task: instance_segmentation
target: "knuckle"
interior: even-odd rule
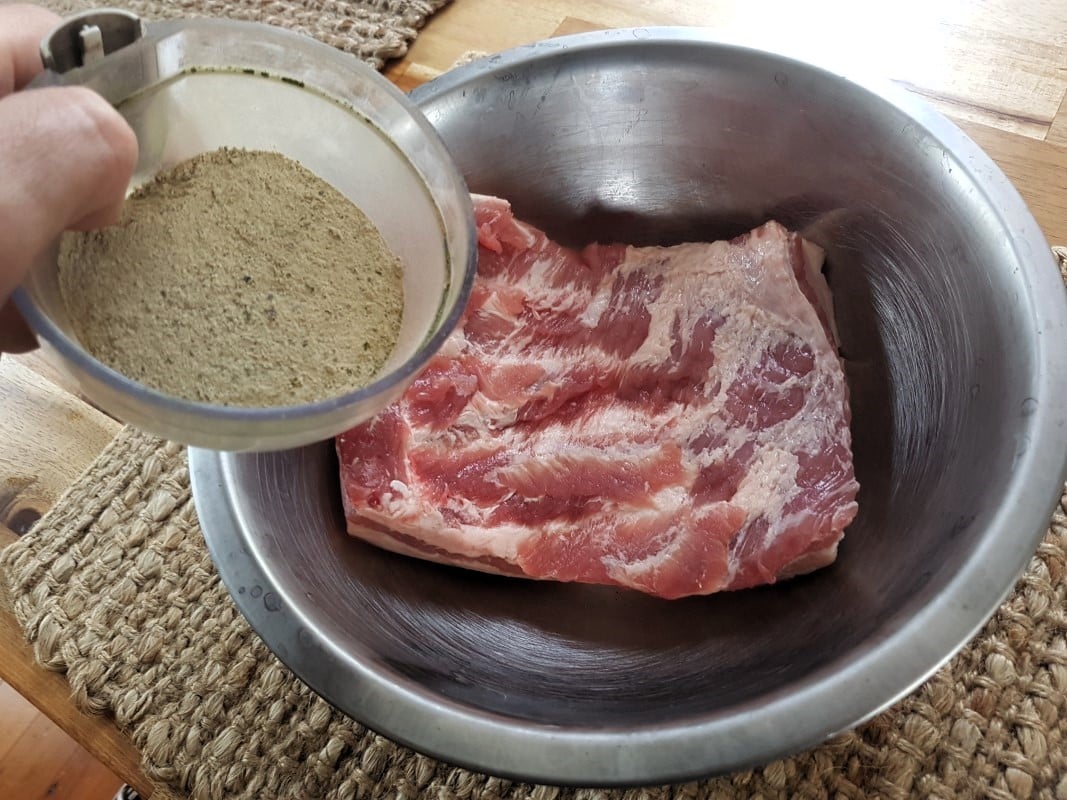
[[[89,138],[88,144],[92,150],[92,159],[103,180],[126,184],[137,160],[137,140],[132,130],[119,113],[109,105],[105,99],[91,90],[79,87],[74,90],[76,101],[84,118],[85,132]]]

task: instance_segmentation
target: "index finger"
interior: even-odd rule
[[[0,5],[0,98],[24,86],[43,68],[39,49],[42,38],[62,21],[59,17],[46,9],[29,5]]]

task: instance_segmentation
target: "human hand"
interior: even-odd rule
[[[0,351],[21,352],[36,347],[36,341],[9,298],[33,262],[58,235],[67,229],[90,230],[116,222],[137,157],[137,138],[123,119],[102,97],[88,89],[76,87],[20,91],[42,68],[39,52],[40,40],[61,21],[54,14],[31,5],[0,5]]]

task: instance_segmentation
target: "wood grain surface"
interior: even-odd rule
[[[558,35],[610,27],[673,24],[706,26],[723,35],[809,57],[851,73],[883,75],[910,88],[955,120],[1002,168],[1026,200],[1051,243],[1067,244],[1067,3],[1062,0],[902,0],[874,5],[850,0],[811,0],[803,4],[770,0],[592,0],[578,4],[563,0],[456,0],[430,20],[405,59],[390,65],[385,73],[406,91],[438,75],[469,51],[491,52]],[[0,359],[0,545],[31,524],[94,457],[118,430],[118,424],[82,401],[65,378],[39,356]],[[0,611],[0,676],[110,769],[144,793],[159,798],[171,795],[150,785],[140,769],[139,752],[108,718],[87,716],[73,708],[64,679],[37,666],[10,613]],[[16,723],[0,725],[0,752],[11,752],[14,727],[38,724],[20,715]]]
[[[3,721],[0,731],[0,797],[26,800],[106,800],[114,796],[122,781],[67,735],[45,715],[39,713],[10,686],[0,682],[0,717]]]
[[[120,428],[118,423],[61,388],[17,359],[3,356],[0,360],[0,443],[0,525],[15,534],[25,532],[55,501],[66,486],[85,469]]]

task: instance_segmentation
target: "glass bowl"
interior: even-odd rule
[[[140,150],[131,190],[181,161],[222,146],[275,151],[297,161],[335,187],[366,213],[403,264],[404,311],[399,337],[391,356],[372,382],[356,390],[315,403],[263,408],[221,406],[184,400],[156,391],[104,365],[80,346],[58,288],[58,241],[36,264],[14,299],[41,343],[76,381],[85,397],[111,415],[161,437],[205,448],[232,451],[280,450],[324,440],[367,419],[396,398],[447,338],[465,306],[475,271],[477,251],[472,208],[467,188],[439,136],[402,92],[357,59],[304,36],[261,24],[199,19],[145,24],[128,14],[144,35],[97,60],[65,71],[46,70],[31,86],[85,85],[99,92],[121,112],[136,133]],[[98,21],[108,39],[107,18]]]

